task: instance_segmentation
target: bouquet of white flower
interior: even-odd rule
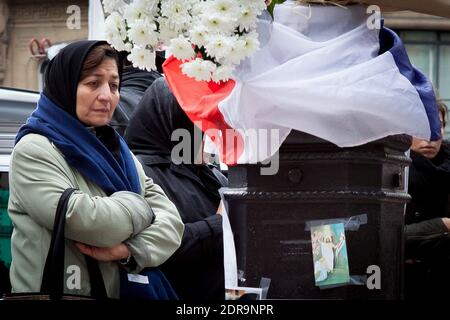
[[[181,66],[183,73],[200,81],[225,81],[229,79],[235,67],[244,59],[252,55],[259,47],[258,35],[255,30],[257,18],[266,7],[266,0],[133,0],[127,3],[123,0],[103,0],[105,12],[109,14],[105,22],[107,40],[118,50],[125,50],[130,52],[128,58],[135,67],[144,68],[148,70],[155,69],[155,51],[164,45],[168,46],[171,53],[178,59],[184,62]]]

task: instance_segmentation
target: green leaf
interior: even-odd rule
[[[276,4],[280,4],[286,1],[287,0],[273,0],[268,8],[268,10],[272,16],[273,18],[273,11],[274,7]]]

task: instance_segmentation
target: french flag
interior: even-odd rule
[[[275,153],[292,129],[306,132],[342,147],[358,146],[390,135],[405,134],[424,139],[436,140],[440,138],[440,125],[433,86],[421,72],[412,66],[402,42],[394,32],[384,27],[376,28],[369,25],[365,5],[355,5],[344,8],[332,6],[300,6],[291,1],[275,6],[274,21],[260,21],[258,26],[261,48],[255,55],[241,63],[228,82],[217,84],[197,81],[182,74],[180,67],[181,62],[171,56],[164,64],[164,72],[169,86],[188,117],[202,129],[218,147],[221,161],[229,165],[262,162]]]

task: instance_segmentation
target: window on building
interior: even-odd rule
[[[450,32],[428,31],[400,31],[399,33],[405,45],[407,51],[412,63],[429,77],[438,91],[440,96],[450,108]],[[446,138],[450,140],[450,125],[447,125],[446,132]]]

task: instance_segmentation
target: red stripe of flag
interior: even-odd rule
[[[240,134],[226,123],[223,116],[218,107],[220,102],[222,101],[231,93],[235,86],[235,81],[229,80],[218,84],[214,82],[198,81],[183,74],[180,65],[183,63],[172,56],[167,59],[163,65],[164,74],[170,88],[176,99],[191,121],[200,126],[200,129],[208,135],[218,148],[221,154],[221,160],[228,165],[235,165],[239,157],[243,151],[244,144]],[[219,131],[222,134],[220,138]]]

